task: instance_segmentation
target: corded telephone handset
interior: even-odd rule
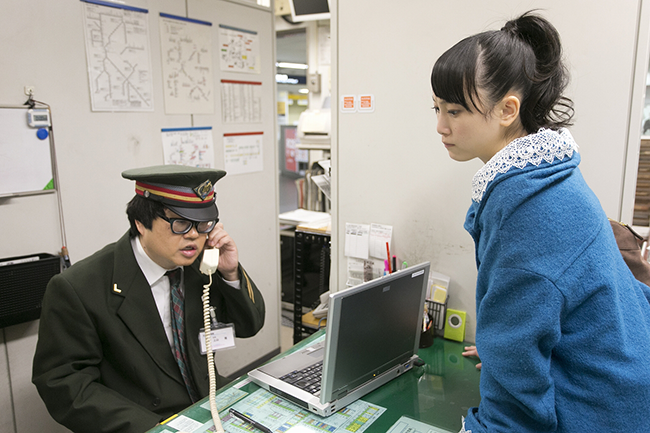
[[[327,291],[320,295],[320,304],[314,309],[312,313],[314,317],[319,319],[327,316],[328,310],[329,296],[330,292]]]
[[[215,248],[206,248],[203,253],[203,257],[199,269],[203,273],[210,277],[209,283],[205,285],[202,297],[203,307],[203,316],[205,337],[206,353],[208,366],[209,384],[209,393],[210,409],[216,432],[221,433],[225,433],[219,417],[219,413],[216,404],[216,375],[214,363],[214,355],[212,350],[211,337],[210,333],[211,329],[211,320],[209,298],[209,292],[212,281],[212,276],[217,269],[219,261],[219,250]]]

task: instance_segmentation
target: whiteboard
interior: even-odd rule
[[[51,139],[52,141],[51,130],[48,129],[47,137],[43,139],[38,138],[37,134],[38,128],[31,128],[27,122],[27,106],[0,106],[0,197],[6,196],[25,195],[54,191],[54,179],[52,166]]]

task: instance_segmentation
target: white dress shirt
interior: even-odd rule
[[[169,281],[165,274],[168,270],[158,265],[147,255],[142,246],[139,237],[131,238],[131,243],[134,253],[137,262],[151,288],[152,293],[168,340],[171,348],[173,345],[173,341],[170,305],[171,289]],[[233,288],[240,289],[240,281],[231,281],[223,280]],[[184,282],[183,275],[184,270],[181,266],[181,290],[185,290],[183,286]]]

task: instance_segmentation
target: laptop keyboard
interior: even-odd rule
[[[280,378],[282,380],[308,392],[312,394],[316,394],[320,391],[322,374],[322,360],[301,370],[294,371]]]

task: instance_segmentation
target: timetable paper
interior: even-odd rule
[[[263,171],[263,132],[252,132],[250,133],[236,133],[224,134],[223,140],[225,169],[229,175],[240,174]]]
[[[215,402],[219,411],[222,411],[236,402],[248,395],[248,393],[237,388],[229,388],[219,393],[215,398]],[[210,403],[209,399],[204,403],[200,407],[209,411],[210,409]]]
[[[221,80],[221,91],[222,119],[224,123],[262,123],[262,99],[261,95],[262,83],[231,80]]]
[[[389,249],[392,248],[391,240],[393,227],[392,226],[373,223],[370,227],[369,250],[370,256],[385,259],[387,258],[386,242],[389,246]]]
[[[366,402],[362,400],[358,400],[328,417],[321,417],[297,406],[263,389],[259,389],[234,405],[233,409],[251,417],[274,432],[292,432],[319,431],[331,433],[346,433],[350,432],[361,433],[367,429],[379,416],[385,412],[386,408]],[[238,419],[228,414],[221,421],[226,432],[240,432],[250,426]]]
[[[345,255],[348,257],[353,257],[363,259],[368,259],[369,245],[369,236],[370,226],[366,224],[346,223],[345,244]]]
[[[420,421],[414,420],[404,416],[402,416],[386,433],[455,433],[453,432],[426,424]]]
[[[274,432],[295,433],[320,431],[330,433],[361,433],[368,429],[387,409],[360,399],[328,417],[321,417],[295,405],[270,392],[260,388],[235,403],[232,408],[250,417]],[[194,406],[178,415],[173,417],[153,430],[157,433],[172,433],[176,432],[193,433],[210,433],[215,431],[215,427],[209,411],[209,402],[198,406]],[[251,430],[252,426],[236,417],[232,416],[220,400],[221,395],[217,395],[217,405],[220,411],[220,419],[225,432],[232,433],[238,433]],[[241,394],[237,395],[230,398],[239,398]]]

